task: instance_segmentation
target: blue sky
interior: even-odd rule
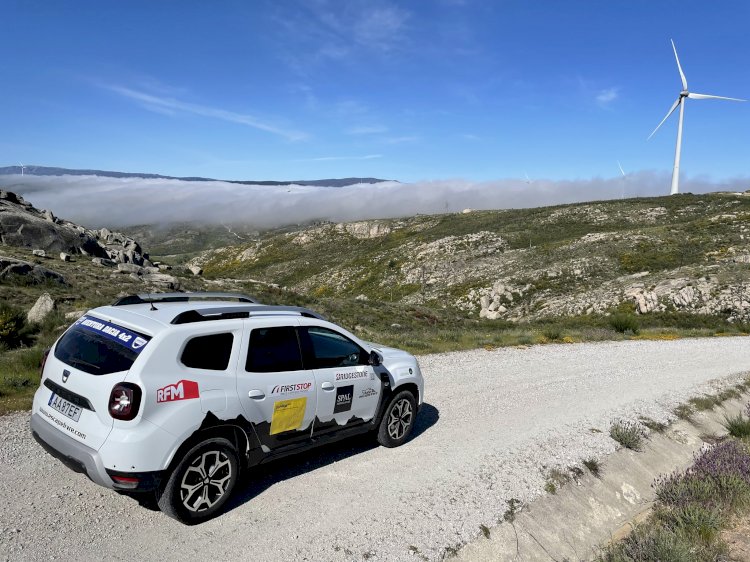
[[[368,1],[186,1],[138,2],[5,0],[0,4],[3,32],[0,36],[0,165],[30,164],[222,178],[271,180],[369,176],[410,181],[456,178],[478,181],[523,177],[568,180],[618,176],[617,159],[627,171],[671,171],[677,122],[674,115],[650,142],[645,140],[676,99],[681,86],[669,40],[674,38],[691,91],[750,99],[750,49],[747,39],[750,5],[747,1],[486,1],[460,0],[396,2]],[[747,158],[750,145],[750,103],[687,100],[681,171],[689,176],[719,181],[747,175]]]

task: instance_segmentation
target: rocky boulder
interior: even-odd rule
[[[29,323],[41,323],[55,308],[55,302],[49,294],[50,293],[43,293],[37,300],[36,302],[27,314],[27,319]]]
[[[0,256],[0,281],[21,278],[27,284],[39,284],[47,282],[58,283],[62,285],[67,285],[65,278],[60,274],[39,265],[16,259]]]

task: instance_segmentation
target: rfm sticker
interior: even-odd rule
[[[174,384],[171,384],[157,390],[157,403],[181,400],[185,400],[199,398],[199,391],[198,382],[186,380],[181,380]]]

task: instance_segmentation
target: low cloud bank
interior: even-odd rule
[[[496,209],[521,208],[626,197],[663,195],[669,193],[671,175],[664,173],[640,172],[621,178],[562,181],[536,180],[530,183],[517,179],[477,182],[462,180],[443,180],[408,183],[387,182],[338,188],[297,186],[277,187],[232,184],[225,182],[196,182],[176,180],[129,178],[108,178],[96,176],[7,176],[0,178],[0,188],[18,193],[38,208],[48,209],[63,218],[91,227],[119,227],[143,224],[166,224],[178,222],[221,224],[240,224],[260,229],[319,220],[345,221],[378,218],[386,218],[460,211],[464,209]],[[750,188],[749,178],[736,178],[720,184],[700,177],[682,180],[680,187],[682,192],[743,191]]]

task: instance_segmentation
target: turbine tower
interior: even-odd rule
[[[747,101],[742,99],[711,95],[695,93],[689,91],[687,81],[679,60],[673,40],[670,40],[673,48],[683,88],[678,98],[662,121],[657,126],[648,138],[649,140],[679,105],[680,108],[676,144],[674,165],[670,195],[678,194],[679,173],[684,109],[684,102],[685,98],[698,99],[721,99],[735,101]]]
[[[21,174],[22,176],[24,175],[25,167],[22,163],[19,162],[19,165],[21,170]]]

